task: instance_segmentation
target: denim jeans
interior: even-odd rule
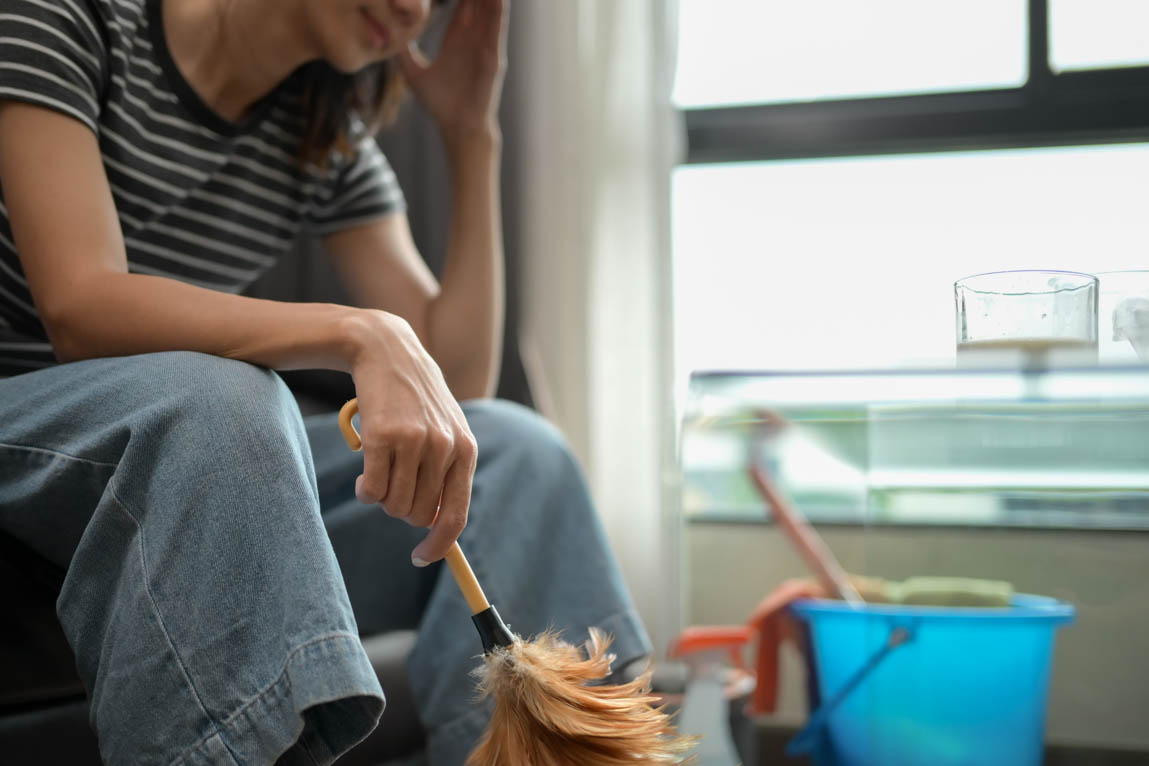
[[[417,570],[409,564],[409,551],[424,533],[354,500],[353,487],[363,459],[345,447],[332,414],[303,420],[287,388],[274,373],[245,363],[185,351],[70,363],[0,381],[0,527],[67,573],[56,607],[87,691],[102,757],[108,764],[328,764],[372,731],[383,709],[384,697],[358,635],[417,625],[420,635],[407,669],[428,738],[427,759],[435,766],[461,764],[489,718],[489,705],[475,705],[471,672],[482,650],[462,597],[443,566]],[[526,409],[494,400],[463,405],[480,448],[469,524],[460,540],[490,600],[524,637],[554,626],[573,642],[584,641],[588,625],[613,633],[620,664],[649,653],[649,644],[606,543],[577,466],[556,431]]]

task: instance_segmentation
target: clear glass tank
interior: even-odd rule
[[[687,519],[746,521],[766,516],[745,470],[754,459],[769,468],[800,509],[816,522],[886,523],[1149,529],[1149,368],[1129,366],[1036,371],[953,369],[802,373],[697,372],[691,379],[682,429],[683,509]]]

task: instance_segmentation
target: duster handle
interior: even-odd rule
[[[452,546],[445,558],[448,566],[473,615],[478,614],[488,609],[490,605],[461,548],[456,541]],[[339,426],[346,442],[353,451],[359,451],[363,448],[361,439],[351,420],[358,411],[358,403],[356,398],[347,402],[341,409],[339,415]]]
[[[445,558],[448,566],[473,616],[488,609],[490,605],[461,548],[456,541],[452,546]]]

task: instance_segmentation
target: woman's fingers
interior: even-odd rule
[[[460,412],[460,424],[452,428],[425,429],[417,427],[390,428],[385,440],[391,448],[371,448],[366,451],[364,473],[356,481],[356,496],[364,503],[381,503],[386,513],[416,526],[430,527],[429,535],[411,553],[414,565],[423,566],[444,557],[465,527],[468,515],[472,480],[477,462],[477,445]]]
[[[459,451],[458,458],[448,469],[444,483],[438,513],[427,536],[412,552],[412,562],[417,566],[424,566],[445,556],[465,528],[468,516],[472,482],[475,468],[477,451],[474,446],[473,438],[469,438],[465,447]]]
[[[400,52],[399,56],[400,66],[404,76],[408,82],[415,80],[425,72],[431,63],[416,41],[411,41],[405,49]]]
[[[402,519],[415,526],[430,527],[435,521],[449,468],[461,459],[468,460],[474,440],[466,429],[456,429],[449,426],[401,425],[391,424],[385,427],[379,437],[380,444],[366,449],[364,475],[357,480],[356,495],[360,501],[381,503],[388,515]],[[458,448],[461,443],[462,455]]]
[[[408,522],[415,526],[428,527],[432,525],[438,511],[445,478],[449,467],[454,460],[454,435],[446,431],[432,431],[428,436],[422,461],[420,465],[410,514],[407,518]]]
[[[364,473],[357,478],[355,488],[356,497],[361,502],[367,504],[381,502],[388,492],[390,481],[393,454],[386,444],[364,445]]]
[[[486,31],[489,40],[493,40],[497,43],[504,41],[509,14],[506,0],[486,0],[484,11],[487,27]]]
[[[475,0],[461,0],[456,12],[460,24],[465,27],[471,26],[474,20],[475,14]]]
[[[378,332],[371,333],[364,353],[357,360],[351,373],[359,396],[361,438],[365,452],[364,476],[357,482],[356,493],[361,500],[380,502],[388,515],[431,528],[428,537],[417,548],[416,563],[427,563],[443,558],[466,524],[471,484],[477,459],[477,447],[461,407],[452,395],[441,372],[408,323],[389,314],[368,314],[379,319]]]
[[[417,425],[407,425],[392,428],[387,441],[393,445],[394,455],[388,490],[382,498],[384,509],[387,514],[396,518],[407,519],[411,514],[417,479],[426,439],[426,427]]]

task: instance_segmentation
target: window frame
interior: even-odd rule
[[[987,90],[825,100],[810,102],[745,105],[681,109],[686,133],[685,165],[722,162],[748,162],[907,153],[1087,145],[1149,141],[1149,66],[1056,72],[1049,65],[1048,0],[1028,0],[1028,77],[1022,86]]]

